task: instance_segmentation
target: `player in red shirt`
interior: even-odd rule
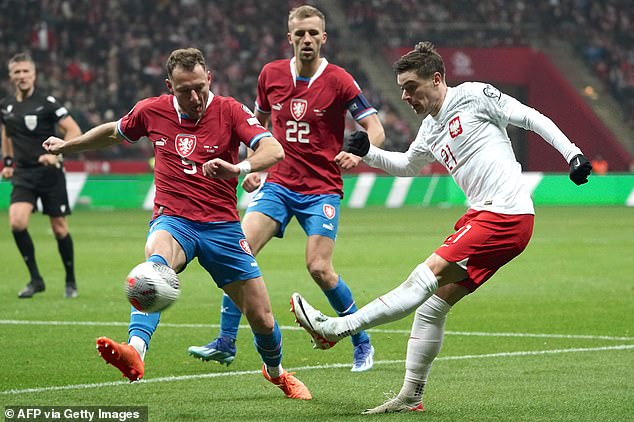
[[[134,142],[145,136],[154,144],[156,193],[153,215],[145,248],[147,261],[169,266],[177,272],[183,271],[189,262],[196,257],[221,289],[235,301],[245,313],[254,333],[256,347],[264,363],[262,371],[265,378],[281,388],[288,397],[308,400],[312,396],[303,383],[281,367],[282,346],[281,332],[273,316],[267,290],[256,261],[249,249],[241,229],[237,211],[236,187],[238,175],[266,169],[285,157],[280,144],[259,122],[247,108],[231,98],[216,96],[210,91],[211,75],[199,50],[191,48],[173,51],[167,61],[167,86],[172,94],[142,100],[125,116],[118,121],[100,125],[77,138],[66,141],[52,137],[43,143],[45,150],[56,154],[103,147],[125,141]],[[132,308],[128,343],[117,343],[106,337],[97,338],[97,347],[103,359],[116,367],[133,382],[144,375],[144,355],[159,321],[160,313],[145,314]],[[247,160],[237,163],[240,143],[244,143],[255,151]]]
[[[296,217],[308,237],[306,248],[306,266],[311,276],[323,291],[332,306],[339,315],[346,315],[356,312],[356,306],[350,290],[333,268],[332,258],[338,226],[340,203],[343,193],[341,170],[333,159],[341,150],[344,137],[345,119],[348,112],[367,132],[372,143],[380,146],[384,140],[384,132],[376,111],[367,101],[353,77],[343,69],[330,63],[320,55],[321,46],[326,42],[325,17],[319,10],[311,6],[301,6],[290,11],[288,22],[288,40],[294,51],[294,58],[274,61],[264,66],[259,76],[255,114],[264,127],[271,125],[274,135],[284,146],[285,159],[270,168],[266,181],[247,208],[242,226],[254,254],[258,253],[272,237],[283,237],[285,229],[292,218]],[[223,298],[220,336],[205,346],[188,348],[190,354],[204,360],[214,360],[228,364],[232,362],[236,354],[235,344],[241,315],[237,308],[225,294]],[[362,331],[351,337],[354,348],[354,359],[352,369],[355,373],[372,368],[374,351],[367,333]],[[260,187],[262,180],[256,172],[247,176],[243,182],[243,186],[249,193]]]

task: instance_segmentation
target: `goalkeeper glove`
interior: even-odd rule
[[[590,174],[592,170],[592,166],[588,159],[582,154],[577,154],[579,155],[574,156],[570,162],[570,168],[569,177],[576,185],[580,185],[588,182],[587,178]]]
[[[370,144],[368,136],[366,132],[362,131],[356,131],[348,136],[344,141],[343,150],[350,153],[360,157],[364,157],[368,153],[370,148]]]

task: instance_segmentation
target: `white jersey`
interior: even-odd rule
[[[552,121],[535,110],[524,105],[512,97],[502,93],[491,85],[468,81],[454,88],[449,87],[441,108],[436,116],[427,116],[423,121],[415,139],[405,153],[386,152],[373,146],[364,160],[371,166],[382,168],[393,175],[415,176],[423,166],[435,160],[443,164],[467,197],[471,209],[506,214],[535,214],[530,193],[523,184],[521,166],[517,161],[505,127],[510,124],[534,131],[541,136],[563,155],[567,163],[581,152],[557,127]]]

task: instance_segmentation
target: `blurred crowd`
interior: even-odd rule
[[[38,67],[38,86],[66,102],[83,130],[120,117],[139,99],[166,92],[164,63],[170,50],[192,45],[202,50],[214,75],[213,90],[220,95],[231,95],[248,106],[253,107],[257,77],[262,65],[273,59],[290,57],[292,52],[286,38],[288,9],[307,2],[292,0],[244,0],[222,1],[187,0],[5,0],[0,3],[0,61],[5,64],[14,53],[26,50],[32,54]],[[630,113],[634,111],[633,96],[634,82],[633,19],[634,10],[630,0],[537,0],[533,2],[497,0],[456,0],[449,2],[422,0],[357,0],[338,3],[345,9],[347,21],[354,34],[376,44],[377,52],[386,47],[410,46],[424,38],[443,46],[474,46],[527,45],[532,37],[556,34],[570,39]],[[338,41],[337,28],[327,19],[328,42],[321,51],[328,60],[345,68],[355,77],[372,103],[378,108],[390,142],[388,149],[404,150],[413,137],[407,124],[371,84],[357,62],[353,60]],[[151,144],[144,143],[134,146],[124,145],[82,157],[88,159],[137,159],[151,156]],[[5,76],[0,84],[1,97],[13,91]],[[319,1],[308,1],[319,7]]]
[[[202,50],[213,73],[213,90],[216,94],[232,96],[250,107],[254,105],[257,77],[263,65],[270,60],[292,56],[292,50],[287,41],[287,14],[289,9],[305,2],[284,0],[268,0],[264,8],[259,0],[240,0],[213,2],[201,0],[108,0],[92,2],[85,0],[7,0],[0,3],[0,59],[4,64],[16,52],[29,50],[38,67],[38,87],[65,101],[83,130],[122,117],[138,99],[166,92],[164,63],[170,51],[182,47],[195,46]],[[336,28],[329,26],[327,30],[331,41],[324,46],[322,53],[330,62],[342,66],[355,77],[367,96],[381,112],[391,138],[403,143],[410,140],[409,128],[369,85],[369,81],[356,62],[350,59],[338,49]],[[151,156],[151,144],[140,143],[132,146],[125,144],[106,150],[81,154],[83,159],[137,159]],[[0,88],[0,96],[13,92],[7,78],[3,78]]]
[[[368,0],[363,2],[353,1],[343,3],[348,23],[368,40],[381,43],[377,48],[389,48],[412,46],[423,38],[443,47],[485,47],[531,45],[533,39],[548,42],[551,37],[563,38],[574,46],[576,51],[610,90],[611,94],[619,101],[624,111],[624,121],[634,127],[634,2],[630,0],[533,0],[455,0],[444,2],[429,0]]]
[[[620,103],[625,111],[625,121],[634,130],[634,2],[630,0],[604,0],[600,2],[588,0],[557,0],[550,15],[552,28],[557,28],[558,33],[572,43],[598,77],[608,86],[611,93]]]

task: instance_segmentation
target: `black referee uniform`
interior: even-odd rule
[[[38,198],[42,201],[43,213],[51,217],[63,217],[71,213],[67,192],[65,174],[61,160],[55,165],[44,165],[37,162],[40,156],[47,153],[42,146],[43,141],[56,134],[56,126],[59,121],[69,115],[68,110],[53,97],[43,94],[35,87],[32,95],[19,101],[12,95],[4,98],[0,103],[0,121],[4,125],[6,134],[12,140],[14,170],[12,178],[11,204],[22,202],[30,202],[35,209]],[[13,232],[18,248],[24,257],[31,276],[30,284],[20,293],[19,297],[30,297],[35,293],[44,290],[44,283],[36,264],[30,235],[25,231]],[[58,248],[66,269],[67,298],[72,294],[76,295],[76,285],[74,273],[74,258],[72,241],[70,234],[62,239],[58,239]]]

